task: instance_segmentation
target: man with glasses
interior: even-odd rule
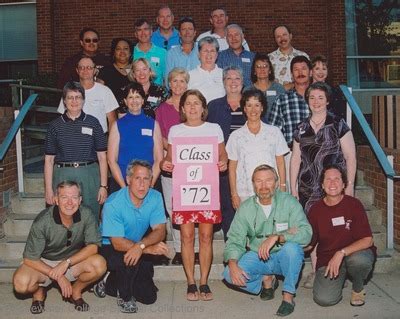
[[[274,168],[264,164],[255,168],[252,179],[255,195],[244,201],[236,212],[228,233],[228,238],[224,252],[224,260],[228,264],[224,272],[224,279],[231,285],[255,295],[260,294],[260,298],[265,301],[273,299],[275,291],[278,286],[278,281],[273,275],[284,276],[282,293],[283,300],[276,314],[280,316],[286,316],[294,311],[294,296],[296,292],[296,285],[298,281],[304,258],[303,248],[310,242],[312,235],[312,229],[298,200],[288,193],[280,191],[278,187],[278,176]]]
[[[171,10],[168,5],[164,5],[159,8],[157,19],[156,20],[159,27],[157,29],[151,36],[151,42],[155,45],[164,49],[167,50],[171,49],[172,47],[180,44],[179,39],[179,34],[177,30],[173,26],[174,16]]]
[[[118,102],[115,97],[110,88],[95,81],[95,77],[96,67],[93,59],[89,57],[83,57],[77,62],[76,71],[79,77],[79,81],[85,92],[85,101],[83,106],[83,110],[86,114],[90,114],[98,119],[105,133],[108,133],[108,128],[116,121],[116,113],[115,111],[119,106]],[[65,108],[63,100],[61,99],[58,109],[59,114],[65,112]]]
[[[141,19],[136,20],[134,27],[135,27],[135,35],[138,41],[137,45],[134,47],[133,56],[132,54],[133,60],[140,58],[145,58],[150,64],[151,68],[155,75],[154,83],[159,85],[163,84],[164,75],[165,71],[165,62],[167,51],[163,48],[157,46],[151,43],[152,27],[148,20],[140,18]]]
[[[228,43],[226,39],[226,27],[228,23],[228,15],[225,9],[221,7],[217,7],[211,11],[210,16],[210,22],[212,26],[211,30],[203,33],[198,36],[197,41],[199,41],[206,36],[210,36],[215,38],[218,42],[220,51],[225,50],[229,47]],[[244,38],[242,44],[244,49],[250,51],[249,46]]]
[[[106,270],[106,263],[103,257],[97,253],[101,242],[101,238],[96,220],[88,208],[80,206],[82,199],[79,185],[72,181],[63,181],[57,185],[57,191],[54,197],[55,205],[44,210],[36,217],[31,227],[23,254],[23,262],[13,275],[13,282],[15,291],[21,294],[32,294],[33,298],[30,310],[32,314],[41,314],[45,309],[45,302],[47,288],[55,281],[60,288],[62,296],[74,304],[76,311],[89,311],[89,306],[82,298],[83,290],[102,276]]]
[[[80,43],[82,50],[74,55],[66,59],[59,73],[57,85],[61,90],[68,81],[79,81],[79,79],[75,69],[78,62],[82,56],[86,56],[92,58],[96,66],[97,70],[94,75],[97,75],[99,69],[111,63],[109,58],[102,53],[98,52],[99,44],[100,39],[99,34],[95,29],[89,27],[81,29],[79,36]]]

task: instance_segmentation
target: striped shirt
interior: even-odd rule
[[[86,114],[82,111],[80,116],[74,120],[70,119],[65,113],[50,123],[47,131],[45,145],[45,155],[55,155],[55,162],[80,162],[97,161],[97,152],[102,152],[107,150],[107,140],[99,121],[93,116]]]
[[[282,132],[288,145],[292,145],[293,137],[293,133],[299,123],[308,117],[309,113],[309,109],[307,104],[303,97],[297,93],[293,88],[285,93],[280,95],[272,106],[268,114],[267,120],[267,124],[270,124],[276,126],[281,129]]]
[[[222,51],[218,52],[217,64],[220,68],[224,69],[226,67],[231,66],[235,66],[241,68],[243,73],[243,82],[244,86],[248,86],[252,84],[251,79],[251,67],[254,59],[255,53],[250,51],[244,50],[238,55],[234,53],[234,51],[230,48]]]

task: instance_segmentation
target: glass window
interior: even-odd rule
[[[385,88],[389,89],[400,88],[400,8],[397,1],[389,0],[346,0],[346,29],[347,65],[348,85],[356,89],[362,89]]]
[[[0,5],[0,61],[10,61],[33,60],[37,60],[37,37],[36,14],[36,3],[19,3],[17,4],[8,4]]]

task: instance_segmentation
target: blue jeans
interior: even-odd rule
[[[238,287],[252,294],[258,294],[262,287],[262,280],[265,275],[280,275],[284,276],[283,287],[283,291],[293,294],[296,292],[296,286],[303,263],[304,257],[304,253],[302,247],[298,244],[290,242],[286,242],[282,247],[280,251],[270,254],[270,258],[267,260],[261,260],[256,252],[252,251],[248,251],[242,256],[238,262],[238,266],[245,271],[249,278],[245,287]],[[225,280],[229,283],[232,284],[229,271],[229,267],[226,266],[223,275]]]

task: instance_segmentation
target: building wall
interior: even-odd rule
[[[4,233],[2,227],[4,220],[5,220],[7,207],[3,207],[8,203],[3,203],[3,196],[5,192],[14,193],[17,189],[17,173],[15,140],[11,145],[3,160],[0,161],[0,165],[4,170],[0,174],[0,238],[4,237]],[[3,142],[13,122],[13,107],[0,107],[0,141]]]
[[[375,195],[374,204],[382,210],[384,224],[387,225],[387,202],[386,204],[387,197],[386,178],[375,156],[369,146],[357,146],[357,169],[364,171],[364,178],[367,184],[374,188]],[[400,201],[398,200],[400,197],[400,180],[395,180],[394,185],[394,236],[395,248],[400,249]],[[400,172],[400,150],[384,149],[386,155],[394,155],[394,168],[395,172]]]
[[[210,26],[209,21],[210,10],[217,5],[222,5],[227,9],[230,21],[240,24],[245,30],[245,36],[253,51],[270,52],[277,48],[272,35],[272,30],[275,25],[283,23],[289,25],[293,33],[293,47],[305,51],[311,56],[318,54],[325,54],[330,61],[331,81],[336,84],[345,82],[346,76],[345,43],[345,22],[344,1],[302,0],[279,1],[275,0],[265,1],[261,0],[251,1],[184,1],[172,0],[168,2],[175,15],[175,26],[180,17],[187,15],[193,17],[197,25],[198,33],[208,30]],[[144,17],[154,21],[159,7],[165,1],[132,1],[128,0],[110,1],[89,0],[85,1],[69,0],[37,0],[37,7],[39,72],[58,72],[65,58],[79,50],[79,39],[78,35],[81,28],[88,26],[94,27],[99,31],[101,38],[101,50],[107,53],[112,38],[122,36],[134,39],[133,22],[140,17]]]

